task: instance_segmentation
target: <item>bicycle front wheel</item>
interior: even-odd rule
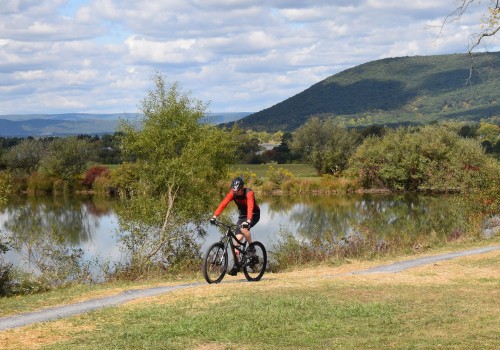
[[[228,258],[227,251],[224,251],[224,246],[220,241],[211,245],[208,249],[203,260],[202,269],[203,274],[206,281],[210,284],[215,283],[219,283],[223,278],[227,270]]]
[[[267,264],[267,253],[265,248],[263,244],[259,242],[255,241],[247,247],[247,252],[252,246],[255,250],[255,254],[251,257],[246,260],[243,266],[243,270],[244,274],[248,281],[259,281],[262,277],[265,272]]]

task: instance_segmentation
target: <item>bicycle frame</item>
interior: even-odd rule
[[[216,224],[226,227],[226,233],[221,237],[220,241],[224,246],[224,252],[227,252],[229,244],[231,249],[231,253],[236,264],[240,265],[240,260],[239,262],[235,251],[238,250],[241,257],[243,253],[243,248],[245,247],[247,242],[244,239],[240,240],[238,239],[232,229],[232,227],[237,227],[237,225],[231,225],[219,222]],[[235,245],[234,241],[235,241],[240,245],[238,246]]]

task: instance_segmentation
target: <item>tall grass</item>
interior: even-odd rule
[[[308,164],[237,164],[232,167],[232,173],[242,173],[249,172],[253,173],[258,177],[265,178],[270,166],[277,168],[281,168],[286,170],[292,173],[296,177],[304,178],[305,177],[317,177],[318,175],[316,169],[312,165]]]

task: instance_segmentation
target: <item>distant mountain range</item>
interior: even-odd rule
[[[130,120],[138,115],[132,113],[108,114],[65,113],[67,114],[40,114],[18,115],[0,115],[0,137],[26,137],[31,136],[35,137],[64,136],[84,134],[96,135],[114,133],[118,124],[120,119]],[[249,112],[242,112],[240,113],[208,113],[207,116],[210,122],[217,124],[231,122],[242,118],[250,114]]]
[[[474,54],[473,61],[469,55],[463,54],[390,58],[369,62],[328,77],[300,93],[271,107],[250,115],[237,122],[241,128],[262,131],[291,131],[300,126],[312,116],[333,117],[349,126],[418,124],[450,119],[478,121],[484,119],[500,123],[500,52]]]

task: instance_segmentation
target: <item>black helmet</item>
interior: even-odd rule
[[[231,185],[231,189],[235,192],[239,190],[244,187],[244,182],[242,178],[240,177],[236,177],[236,178],[232,180]]]

